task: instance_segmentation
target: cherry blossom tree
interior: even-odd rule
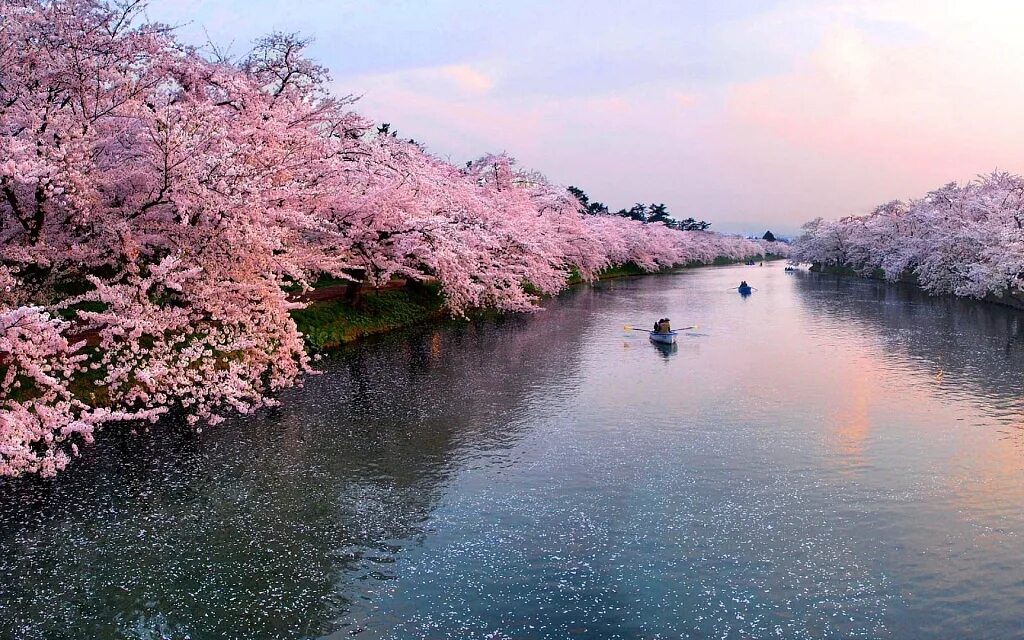
[[[558,294],[574,271],[589,280],[608,267],[631,262],[646,270],[782,251],[759,242],[585,212],[572,193],[503,155],[487,155],[458,168],[401,139],[353,112],[351,97],[331,95],[327,71],[304,55],[308,41],[291,34],[271,34],[238,61],[183,45],[166,26],[145,22],[142,2],[92,0],[3,0],[0,4],[0,379],[0,475],[55,474],[105,422],[155,419],[174,410],[198,425],[219,423],[228,412],[249,412],[274,402],[272,395],[310,372],[310,360],[290,312],[298,306],[284,291],[309,288],[322,275],[377,286],[397,277],[439,282],[448,310],[457,315],[488,307],[516,312],[537,309],[541,296]],[[1013,267],[1007,262],[975,276],[989,282],[997,271],[1005,281]]]
[[[866,276],[878,272],[893,280],[912,274],[930,292],[982,298],[991,295],[998,297],[1021,291],[1024,282],[1024,178],[997,171],[962,185],[951,183],[909,202],[890,202],[865,215],[829,222],[818,219],[807,224],[793,251],[793,259],[827,265],[849,267]]]

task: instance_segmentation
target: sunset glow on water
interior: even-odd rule
[[[58,482],[29,482],[6,488],[0,506],[0,609],[0,636],[62,638],[68,629],[96,638],[262,637],[460,638],[807,637],[924,638],[1021,636],[1024,473],[1024,331],[1011,311],[995,306],[923,296],[909,289],[795,273],[768,266],[713,268],[578,287],[537,314],[427,328],[364,343],[330,358],[283,406],[193,436],[162,426],[145,438],[104,440]],[[678,326],[698,324],[666,351],[622,325],[644,325],[666,315]],[[743,277],[758,289],[747,299],[727,290]]]

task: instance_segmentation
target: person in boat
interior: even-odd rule
[[[658,324],[658,333],[667,334],[671,332],[670,321],[668,318],[663,318]]]
[[[742,280],[738,288],[740,289],[749,288],[749,287],[748,283],[744,280],[743,282]]]
[[[663,321],[664,323],[664,318],[663,318],[661,319],[660,319],[654,323],[654,331],[656,332],[660,331],[660,327],[662,323]]]

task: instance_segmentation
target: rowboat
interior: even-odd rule
[[[752,287],[748,286],[741,286],[736,288],[741,295],[748,295],[752,293]]]
[[[650,340],[654,342],[666,344],[672,344],[676,343],[678,333],[675,331],[670,331],[667,333],[661,333],[653,331],[648,331]]]

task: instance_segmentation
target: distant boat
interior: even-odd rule
[[[651,341],[664,344],[672,344],[676,343],[678,333],[675,331],[670,331],[667,333],[661,333],[654,331],[649,331],[649,336]]]
[[[792,266],[786,266],[785,269],[786,272],[794,272],[797,270],[796,267]]]
[[[756,262],[752,261],[746,261],[745,264],[747,266],[754,266]]]
[[[742,295],[750,295],[752,292],[752,287],[748,285],[749,286],[741,286],[737,287],[738,292]]]

